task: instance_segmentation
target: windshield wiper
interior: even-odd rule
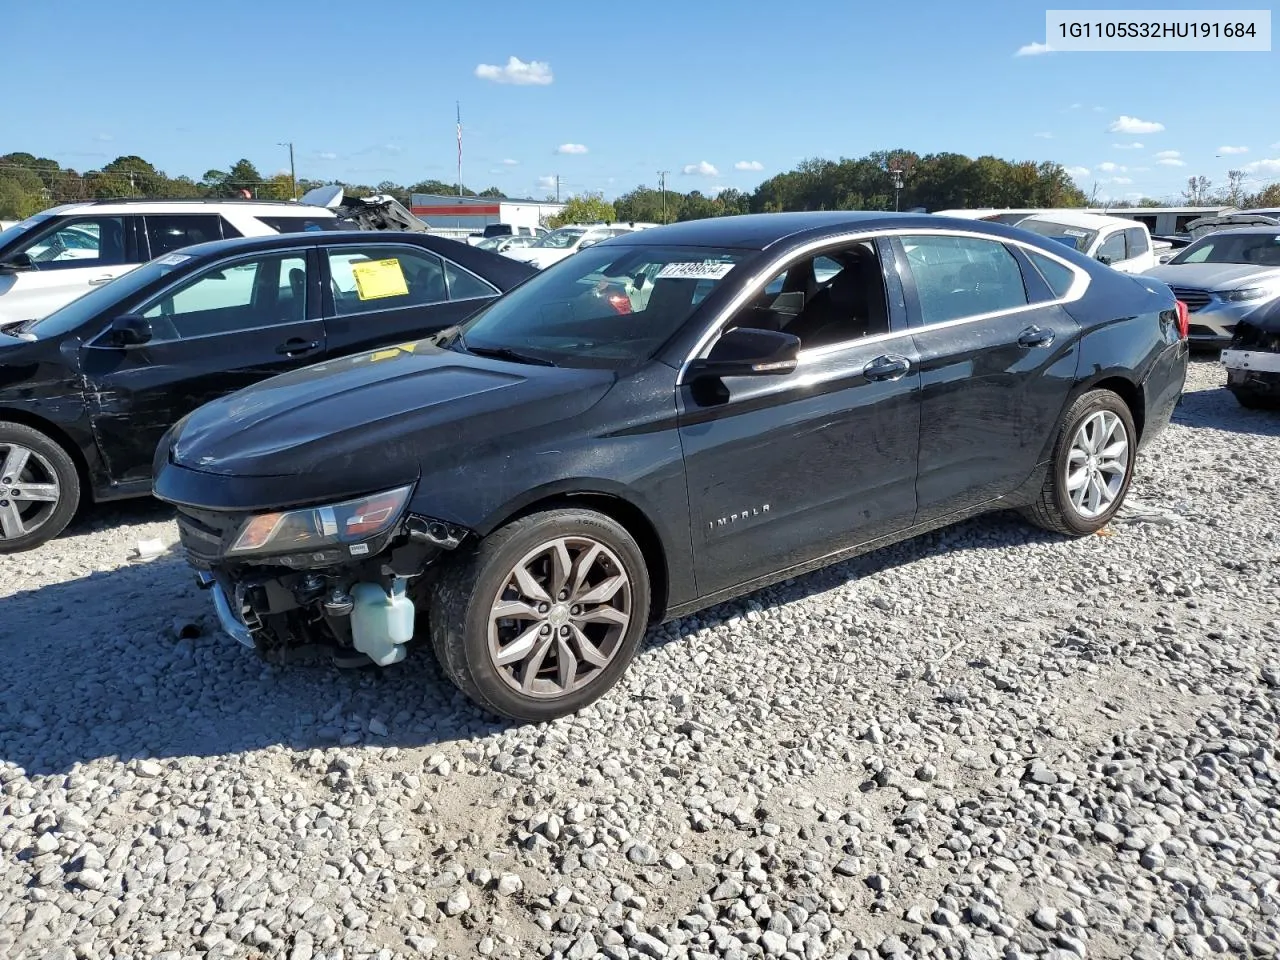
[[[470,345],[460,338],[459,343],[466,351],[476,355],[536,365],[555,367],[555,363],[548,359],[523,353],[508,347],[484,347]]]

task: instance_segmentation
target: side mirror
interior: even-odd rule
[[[1113,263],[1113,259],[1111,256],[1103,254],[1099,254],[1094,258],[1105,265],[1109,265]]]
[[[0,273],[13,273],[31,270],[35,269],[35,265],[30,255],[26,253],[18,253],[8,260],[0,264]]]
[[[735,327],[721,336],[705,359],[695,360],[689,365],[689,373],[696,378],[719,378],[732,376],[784,375],[796,370],[801,342],[797,336],[778,331],[745,327]]]
[[[152,326],[147,319],[139,315],[126,314],[116,317],[113,321],[110,329],[109,340],[114,346],[123,347],[139,346],[149,342],[153,336]]]

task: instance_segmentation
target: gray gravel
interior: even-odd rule
[[[206,600],[174,554],[132,562],[137,540],[177,538],[163,508],[147,502],[96,512],[52,545],[4,561],[0,639],[0,955],[9,958],[376,958],[441,957],[776,958],[1273,956],[1280,940],[1277,700],[1280,695],[1280,416],[1242,411],[1225,392],[1217,365],[1197,362],[1175,424],[1141,462],[1132,509],[1103,535],[1073,542],[1041,534],[1006,516],[988,517],[803,578],[655,631],[619,690],[576,718],[516,729],[483,716],[444,681],[425,649],[384,673],[340,673],[318,663],[272,668],[214,634]]]

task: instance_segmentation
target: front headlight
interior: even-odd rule
[[[227,555],[264,552],[283,553],[308,550],[369,539],[385,532],[398,521],[408,500],[412,485],[330,505],[257,515],[245,521]]]
[[[1276,288],[1267,286],[1254,286],[1239,289],[1220,292],[1219,296],[1226,302],[1243,302],[1262,299],[1276,294]]]

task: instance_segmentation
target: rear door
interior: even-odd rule
[[[210,266],[149,299],[134,311],[150,321],[153,339],[136,347],[111,346],[108,330],[81,349],[81,368],[86,380],[91,421],[101,454],[115,483],[148,479],[155,447],[168,427],[196,407],[255,382],[320,359],[325,349],[325,328],[316,308],[318,267],[314,248],[300,247],[241,256]]]
[[[425,336],[463,320],[499,292],[495,287],[459,265],[424,248],[408,244],[384,241],[322,247],[321,259],[324,276],[323,304],[328,350],[333,357],[349,354],[376,346]]]
[[[137,236],[137,217],[124,215],[85,215],[54,218],[34,229],[30,237],[6,253],[7,262],[21,256],[30,258],[30,266],[0,276],[0,321],[19,320],[43,317],[87,292],[129,271],[147,259]]]
[[[1078,296],[1076,273],[1065,262],[987,237],[931,233],[896,237],[895,246],[917,353],[922,392],[920,453],[917,482],[918,524],[1012,494],[1031,474],[1039,454],[1054,431],[1076,376],[1079,326],[1061,305]],[[1052,275],[1052,285],[1033,265],[1033,259]]]

